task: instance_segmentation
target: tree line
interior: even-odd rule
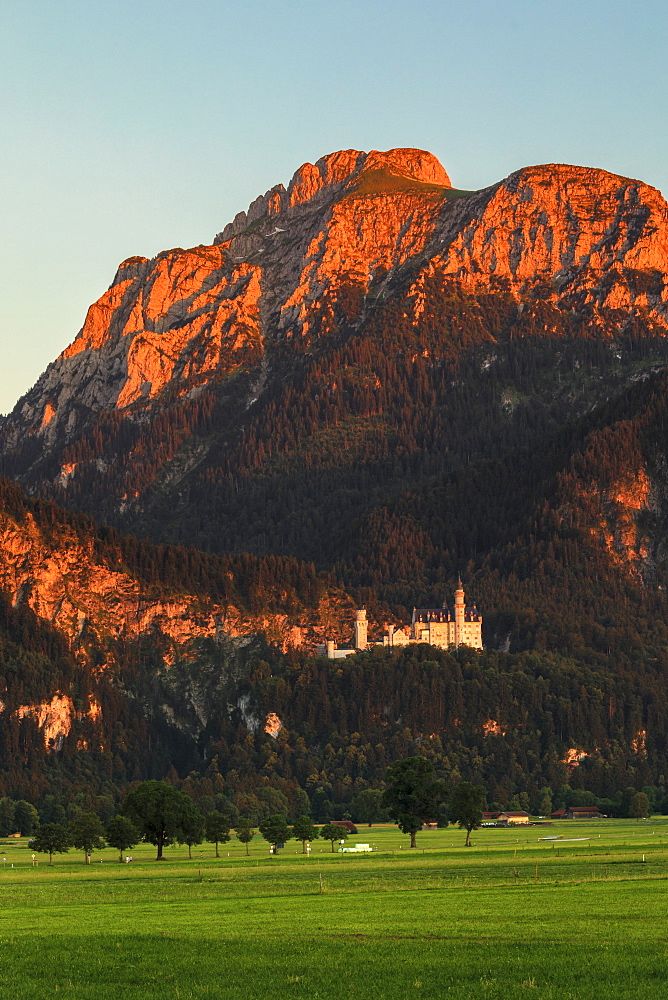
[[[156,861],[164,860],[164,848],[174,843],[188,844],[190,858],[192,847],[206,840],[215,845],[215,855],[219,858],[219,846],[229,841],[232,827],[224,815],[216,811],[204,815],[196,808],[188,795],[165,782],[150,781],[138,784],[125,798],[118,813],[104,825],[98,815],[92,812],[83,812],[67,825],[56,822],[39,824],[28,846],[34,851],[49,854],[49,864],[53,863],[53,854],[67,853],[72,846],[83,851],[85,863],[89,865],[92,852],[107,845],[119,850],[119,862],[123,861],[123,852],[134,848],[141,839],[157,847]],[[299,816],[290,827],[283,812],[265,816],[258,826],[258,831],[276,853],[291,839],[301,840],[303,853],[307,853],[308,845],[319,837],[330,841],[332,852],[336,841],[344,841],[350,832],[346,826],[336,822],[327,824],[318,829],[307,815]],[[236,837],[247,849],[256,831],[248,820],[241,818],[235,824]]]
[[[65,853],[72,847],[83,850],[86,865],[90,863],[92,853],[107,845],[119,849],[119,862],[123,861],[123,852],[134,848],[141,839],[157,847],[156,861],[164,860],[164,849],[172,843],[188,844],[190,858],[192,847],[206,840],[215,845],[215,855],[219,858],[219,845],[230,841],[231,825],[220,812],[202,814],[185,793],[164,782],[150,781],[138,784],[125,798],[118,813],[104,825],[97,814],[90,812],[82,813],[66,826],[55,822],[39,825],[29,844],[33,851],[48,853],[50,865],[54,854]],[[416,834],[424,824],[437,821],[440,826],[448,825],[446,801],[448,797],[444,780],[435,778],[433,765],[425,757],[411,757],[394,763],[388,770],[388,787],[375,808],[385,807],[402,832],[410,835],[410,847],[416,847]],[[343,845],[355,825],[336,821],[317,827],[309,815],[300,815],[290,827],[283,812],[266,816],[258,825],[258,830],[275,855],[292,838],[302,843],[302,853],[307,853],[312,842],[319,838],[330,842],[333,853],[336,843]],[[467,831],[466,843],[468,847],[471,830],[480,824],[485,789],[460,782],[449,796],[450,816]],[[242,818],[236,824],[236,838],[247,847],[255,835],[253,824]]]

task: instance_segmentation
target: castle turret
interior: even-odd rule
[[[462,641],[465,616],[465,597],[461,579],[459,577],[457,589],[455,591],[454,609],[455,627],[455,647],[459,646],[460,642]]]
[[[366,617],[366,609],[357,609],[355,615],[355,637],[354,644],[356,650],[365,650],[367,647],[367,629],[368,625]]]

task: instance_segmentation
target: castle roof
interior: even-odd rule
[[[455,609],[451,607],[443,607],[439,608],[414,608],[412,622],[421,622],[426,623],[433,622],[437,623],[450,622],[455,620]],[[475,605],[471,606],[466,606],[464,610],[464,622],[475,622],[482,621],[482,617]]]

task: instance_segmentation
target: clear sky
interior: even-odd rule
[[[289,178],[300,164],[341,148],[374,149],[417,145],[439,157],[455,186],[473,189],[491,184],[523,165],[557,161],[594,166],[641,179],[668,193],[667,65],[668,7],[664,0],[410,0],[131,0],[5,0],[0,6],[0,79],[2,187],[0,412],[7,412],[81,328],[88,305],[110,285],[119,261],[136,254],[151,256],[166,248],[206,243],[258,194]]]

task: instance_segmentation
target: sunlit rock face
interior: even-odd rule
[[[33,391],[17,409],[19,422],[37,420],[47,443],[79,426],[75,415],[105,409],[123,409],[136,404],[149,404],[171,385],[180,394],[209,380],[221,369],[228,375],[251,357],[262,357],[263,343],[259,319],[260,271],[248,264],[228,268],[223,248],[211,247],[184,251],[170,251],[152,260],[133,258],[121,264],[111,288],[90,307],[83,328],[76,339],[47,371]]]
[[[85,628],[91,628],[102,645],[105,637],[136,636],[153,631],[169,637],[176,643],[185,642],[197,636],[215,635],[217,624],[213,607],[202,606],[193,598],[169,600],[152,595],[128,574],[111,570],[94,557],[92,541],[81,540],[74,532],[63,531],[56,537],[47,537],[30,516],[21,524],[8,515],[0,515],[0,586],[16,605],[25,601],[39,617],[50,622],[73,643]]]
[[[457,212],[443,218],[443,251],[433,255],[429,267],[457,278],[469,287],[489,287],[490,279],[504,279],[504,286],[516,293],[528,293],[541,284],[541,298],[554,302],[569,299],[614,309],[647,309],[662,327],[666,327],[668,296],[664,280],[668,267],[668,206],[659,192],[647,185],[599,170],[556,164],[524,168],[492,188],[473,194],[458,205],[459,212],[471,213],[464,225]],[[634,281],[634,271],[656,272],[654,280]]]
[[[4,509],[0,511],[0,592],[16,608],[28,607],[66,640],[66,645],[86,681],[83,695],[69,679],[55,681],[35,698],[24,692],[16,697],[16,678],[11,673],[0,679],[0,712],[31,721],[42,735],[47,750],[58,752],[80,722],[88,723],[87,734],[76,746],[86,750],[94,739],[102,747],[110,687],[116,687],[120,697],[138,697],[125,673],[128,649],[137,649],[137,639],[149,644],[155,654],[149,670],[155,681],[174,693],[174,704],[160,704],[170,725],[182,726],[196,733],[219,707],[206,685],[194,680],[183,689],[180,682],[193,670],[196,676],[216,679],[218,695],[236,667],[235,654],[261,636],[285,651],[300,646],[311,649],[338,625],[343,629],[350,628],[354,605],[348,595],[334,588],[324,592],[316,605],[299,608],[290,600],[288,609],[250,610],[240,602],[218,602],[202,593],[192,594],[183,588],[148,581],[109,556],[100,555],[94,535],[83,528],[41,521],[28,511],[19,516]],[[277,737],[283,723],[270,714],[265,731]]]
[[[615,561],[625,563],[641,572],[643,563],[651,556],[651,539],[648,532],[641,529],[642,519],[637,515],[658,508],[658,498],[645,468],[630,470],[621,480],[614,483],[604,492],[599,491],[596,500],[599,510],[598,529],[609,553]]]
[[[247,406],[251,407],[291,352],[297,364],[345,321],[350,329],[361,323],[382,297],[395,296],[416,323],[428,305],[427,288],[454,281],[472,292],[503,291],[523,305],[537,301],[597,319],[597,336],[610,336],[634,316],[660,334],[668,329],[668,207],[658,191],[638,181],[587,168],[555,164],[523,168],[497,184],[475,193],[454,189],[444,168],[432,154],[416,148],[384,151],[342,150],[300,167],[287,186],[276,185],[228,224],[209,246],[164,251],[152,260],[134,256],[122,263],[110,288],[91,306],[81,332],[22,399],[2,427],[1,450],[10,455],[29,447],[31,458],[21,459],[12,473],[22,477],[38,453],[41,464],[52,456],[60,472],[51,469],[47,485],[65,488],[80,473],[66,447],[80,439],[98,413],[114,413],[140,423],[176,400],[188,400],[212,386],[219,395],[243,376],[248,379]],[[31,489],[39,485],[39,474],[32,472]],[[119,490],[119,505],[128,498]]]
[[[72,699],[68,695],[56,694],[49,701],[45,701],[32,705],[21,705],[17,710],[17,714],[20,719],[29,716],[33,717],[38,727],[42,732],[46,746],[55,749],[59,749],[63,739],[69,735],[76,712]],[[84,714],[93,720],[99,717],[101,710],[99,703],[93,698],[89,703],[88,709]]]
[[[273,712],[271,712],[267,715],[264,727],[264,732],[274,738],[277,738],[279,733],[282,728],[282,723],[278,715]]]
[[[178,655],[187,658],[193,641],[206,637],[215,639],[248,637],[263,633],[273,642],[285,649],[302,645],[310,646],[323,639],[333,617],[350,618],[353,604],[343,593],[325,593],[318,607],[298,612],[292,617],[282,612],[253,614],[230,603],[224,606],[204,597],[184,593],[174,594],[143,582],[127,572],[111,568],[96,556],[93,540],[68,529],[44,532],[30,514],[22,521],[0,511],[0,588],[15,605],[26,604],[42,619],[52,624],[65,637],[82,662],[87,663],[89,646],[113,659],[114,640],[149,637],[158,643],[168,665]]]
[[[240,233],[258,219],[283,213],[294,216],[299,213],[291,210],[307,205],[311,208],[316,207],[316,199],[320,203],[330,200],[366,172],[385,171],[397,177],[401,177],[425,184],[431,184],[447,188],[451,187],[450,180],[444,168],[432,154],[422,150],[408,148],[366,153],[355,150],[343,150],[323,157],[314,164],[307,162],[296,171],[286,190],[282,185],[278,185],[255,200],[246,212],[241,212],[216,238],[215,243],[223,242]]]

